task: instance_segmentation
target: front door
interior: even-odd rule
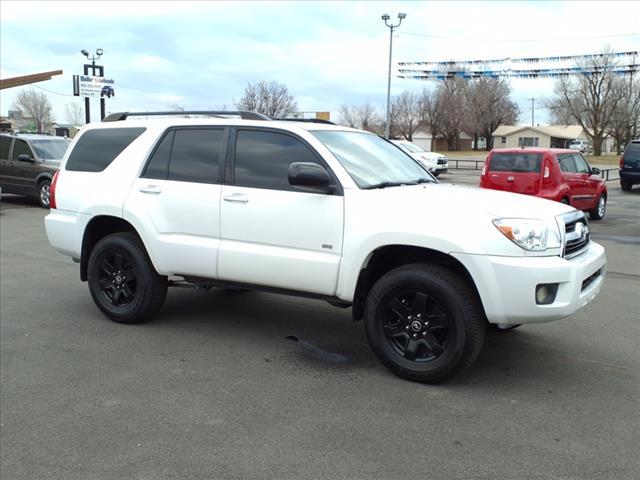
[[[219,274],[221,279],[326,295],[335,295],[342,248],[343,222],[343,198],[337,178],[331,194],[305,192],[288,185],[288,168],[292,162],[313,162],[328,168],[319,155],[301,139],[284,131],[261,129],[239,129],[231,142],[232,160],[231,185],[223,185],[221,207],[221,239],[219,261]]]
[[[216,278],[219,241],[219,209],[223,160],[226,147],[226,130],[222,128],[207,128],[191,127],[173,129],[167,132],[152,154],[140,177],[135,181],[125,205],[125,217],[134,223],[137,218],[140,227],[149,229],[146,234],[149,241],[145,242],[160,272],[206,278]]]
[[[568,153],[570,154],[558,154],[557,157],[562,173],[564,180],[569,185],[570,205],[578,209],[583,209],[585,204],[583,193],[584,189],[584,182],[583,175],[578,173],[577,170],[574,154]]]

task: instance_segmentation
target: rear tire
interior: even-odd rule
[[[630,191],[632,187],[632,183],[629,181],[625,181],[621,180],[620,182],[621,188],[623,191]]]
[[[50,190],[51,180],[45,179],[39,182],[37,186],[38,198],[39,203],[41,207],[46,209],[50,208]]]
[[[449,379],[473,363],[482,348],[485,334],[484,315],[476,294],[464,279],[454,272],[444,267],[423,263],[416,263],[397,268],[389,272],[379,279],[370,291],[365,304],[365,329],[371,347],[378,358],[387,368],[400,377],[422,383],[437,383]]]
[[[605,217],[606,209],[606,205],[607,199],[606,195],[602,194],[598,197],[595,207],[589,212],[591,220],[600,220]]]
[[[122,232],[109,235],[100,240],[90,253],[87,270],[89,290],[94,301],[103,314],[115,322],[130,324],[141,323],[150,319],[162,305],[166,297],[168,284],[167,279],[156,272],[139,238],[134,233]]]

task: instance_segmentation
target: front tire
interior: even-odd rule
[[[50,188],[51,184],[50,180],[46,179],[39,182],[37,187],[39,203],[41,207],[46,209],[50,208]]]
[[[596,205],[590,212],[590,220],[600,220],[605,217],[606,209],[606,205],[607,199],[606,195],[602,194],[597,199]]]
[[[475,293],[464,279],[454,272],[444,267],[422,263],[395,268],[379,279],[369,293],[365,307],[365,329],[371,347],[378,358],[387,368],[400,377],[422,383],[437,383],[449,379],[473,363],[482,348],[485,334],[485,321],[481,306]]]
[[[91,251],[88,262],[88,285],[93,300],[105,316],[116,322],[130,324],[141,323],[151,318],[163,304],[167,293],[167,278],[158,274],[155,270],[139,238],[134,233],[122,232],[109,235],[100,240]]]

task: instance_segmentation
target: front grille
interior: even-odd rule
[[[600,269],[594,273],[590,276],[585,279],[582,283],[581,291],[583,291],[591,285],[596,279],[600,277],[602,273],[602,269]]]
[[[587,247],[590,241],[590,234],[588,222],[583,212],[577,211],[563,215],[562,218],[565,228],[565,242],[564,246],[563,257],[568,258],[572,258],[582,253]]]

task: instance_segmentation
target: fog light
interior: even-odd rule
[[[547,305],[553,303],[555,299],[557,292],[558,288],[558,284],[557,283],[553,284],[543,284],[537,285],[536,290],[536,303],[540,305]]]

